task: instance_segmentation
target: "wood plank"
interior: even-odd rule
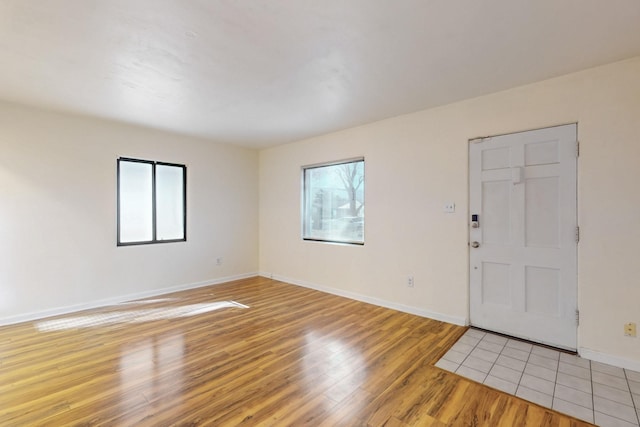
[[[502,393],[432,366],[467,329],[264,278],[256,277],[22,324],[0,327],[0,426],[51,425],[269,425],[357,426],[362,425],[411,426],[420,425],[521,425],[584,426],[588,424]],[[215,307],[223,301],[233,301],[250,307]]]

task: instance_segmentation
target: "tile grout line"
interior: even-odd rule
[[[593,421],[595,424],[596,415],[595,417],[596,412],[595,403],[595,397],[594,386],[593,373],[592,364],[590,360],[589,361],[589,373],[590,377],[591,397],[592,403]]]
[[[517,392],[513,394],[516,396],[518,395],[516,394],[519,389],[521,384],[522,378],[526,369],[529,364],[529,360],[533,351],[533,346],[532,344],[531,348],[528,353],[527,360],[525,361],[525,365],[520,375],[520,378],[517,385],[516,391]]]
[[[557,380],[558,380],[559,367],[561,355],[558,352],[558,357],[556,365],[556,370],[554,380],[553,391],[552,398],[551,409],[553,409],[554,403],[556,396],[556,389],[558,384]]]
[[[471,354],[477,347],[477,346],[482,340],[486,335],[486,331],[483,336],[483,338],[478,339],[478,341],[473,347],[466,355],[464,359],[463,359],[454,373],[458,373],[457,372],[460,367],[463,367],[463,364]],[[469,369],[473,369],[474,368],[469,367]],[[484,384],[484,379],[483,382]]]
[[[587,421],[593,423],[595,422],[595,414],[593,392],[593,381],[590,379],[588,379],[591,389],[591,395],[592,407],[590,408],[580,403],[566,399],[564,399],[557,397],[558,400],[569,403],[573,405],[578,406],[587,410],[591,412],[592,417],[592,421]],[[555,392],[559,384],[565,387],[575,391],[587,393],[583,391],[568,385],[561,384],[558,382],[559,368],[559,364],[561,361],[562,354],[560,354],[558,360],[558,370],[556,374],[556,381],[554,387],[554,402],[556,398]],[[581,378],[568,373],[563,374],[576,378]],[[591,375],[591,362],[585,358],[589,363],[589,371]],[[565,364],[569,364],[572,366],[578,366],[568,362],[564,362]],[[572,416],[576,417],[575,415]]]
[[[485,337],[489,334],[485,332],[483,336],[478,342],[474,348],[474,350],[477,348],[479,348],[478,346],[485,338]],[[493,363],[490,369],[489,367],[489,371],[486,374],[482,382],[482,384],[484,384],[489,375],[489,373],[493,367]],[[481,348],[480,349],[482,350],[489,351]],[[470,354],[471,356],[471,353]]]
[[[640,425],[640,415],[638,409],[636,406],[634,395],[631,389],[631,385],[629,381],[630,381],[627,374],[626,369],[623,369],[623,374],[624,374],[628,389],[631,396],[631,400],[636,417],[638,421],[638,425]]]
[[[595,416],[596,412],[621,421],[631,424],[627,419],[620,418],[616,415],[612,415],[604,412],[596,411],[595,406],[595,392],[594,388],[595,382],[593,379],[593,370],[591,367],[592,376],[591,383],[593,400],[594,412],[594,423],[595,421]],[[633,398],[633,394],[630,387],[629,381],[626,374],[626,370],[623,369],[623,373],[631,399],[632,404],[636,419],[639,419],[638,424],[635,425],[640,426],[640,421],[638,414],[637,408],[635,406],[635,401]],[[625,404],[616,400],[611,399],[607,397],[599,396],[601,399],[615,403],[625,406],[629,406]],[[605,375],[614,376],[601,371],[596,371]],[[590,360],[590,362],[590,368],[592,365]],[[608,384],[602,384],[606,386]]]
[[[490,368],[488,373],[483,382],[484,385],[487,379],[488,379],[491,372],[501,354],[505,347],[508,340],[507,340],[500,350],[500,351],[501,352],[496,354],[498,355],[492,364]],[[485,336],[486,338],[486,335]],[[484,337],[483,338],[484,340]]]

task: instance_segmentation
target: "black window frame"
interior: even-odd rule
[[[117,242],[117,246],[132,246],[153,244],[183,242],[187,241],[187,172],[186,165],[181,164],[124,157],[119,157],[117,161],[117,234],[116,238]],[[152,168],[152,239],[148,240],[131,242],[121,242],[121,238],[120,197],[120,166],[121,162],[128,162],[149,164]],[[182,168],[182,178],[183,190],[182,194],[183,216],[183,238],[177,239],[157,239],[157,220],[156,197],[156,165]]]

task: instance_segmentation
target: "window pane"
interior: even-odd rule
[[[309,239],[339,242],[364,243],[364,160],[340,164],[306,168],[304,172],[304,238]]]
[[[157,240],[184,239],[184,188],[183,173],[184,169],[181,167],[162,165],[156,165],[156,210]]]
[[[120,234],[119,239],[121,243],[148,241],[152,240],[152,165],[147,163],[119,161],[119,189],[120,205],[119,218]]]

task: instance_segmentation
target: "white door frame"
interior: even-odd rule
[[[471,247],[472,239],[471,215],[479,213],[471,211],[477,207],[472,205],[474,196],[472,193],[472,161],[474,161],[471,154],[472,143],[493,138],[503,137],[541,130],[553,128],[567,125],[559,125],[548,127],[528,130],[524,131],[479,138],[473,138],[468,141],[469,145],[468,150],[468,194],[469,198],[468,203],[467,221],[468,231],[468,246],[469,250],[468,261],[469,305],[469,325],[476,326],[472,317],[472,296],[474,281],[472,270],[472,251],[475,249]],[[578,344],[579,336],[579,303],[578,260],[578,248],[576,245],[575,250],[575,266],[575,294],[576,320],[575,327],[575,342],[569,346],[564,346],[557,343],[550,343],[556,346],[572,350],[579,348]],[[576,159],[575,164],[575,223],[578,224],[578,154],[579,154],[577,138],[577,123],[570,123],[569,125],[575,126],[575,155]],[[579,239],[579,228],[576,228],[576,244]],[[504,333],[506,331],[496,331]],[[544,343],[550,344],[548,341]]]

